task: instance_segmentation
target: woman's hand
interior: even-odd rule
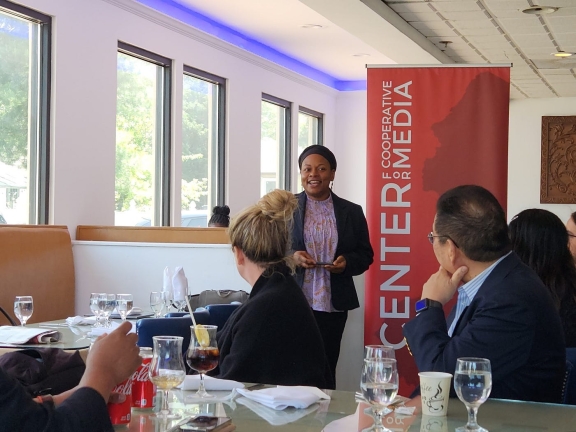
[[[307,269],[314,268],[316,263],[314,259],[305,251],[296,251],[293,255],[297,265]]]
[[[332,265],[325,266],[324,268],[326,268],[329,272],[338,274],[343,272],[345,270],[346,266],[346,260],[343,255],[339,256],[338,256],[336,260],[334,261]]]

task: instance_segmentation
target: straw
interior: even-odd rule
[[[194,316],[189,300],[188,296],[185,296],[186,301],[188,308],[188,312],[189,310],[190,314],[194,327],[196,328],[197,325],[195,320]]]

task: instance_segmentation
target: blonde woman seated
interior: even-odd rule
[[[323,388],[334,388],[320,333],[309,305],[301,289],[292,276],[294,265],[290,252],[290,240],[293,214],[298,204],[293,194],[282,190],[275,190],[266,195],[255,205],[244,210],[233,219],[228,230],[238,272],[252,287],[249,299],[235,311],[218,334],[218,343],[220,351],[219,377],[238,381],[282,385],[308,385]]]

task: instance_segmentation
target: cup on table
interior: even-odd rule
[[[422,407],[422,412],[423,416],[446,416],[448,407],[449,396],[450,394],[452,374],[441,372],[419,372],[420,382],[421,397]]]

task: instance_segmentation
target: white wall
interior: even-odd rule
[[[555,204],[541,204],[539,195],[540,187],[541,116],[561,116],[576,115],[576,98],[557,98],[514,100],[510,102],[508,193],[508,220],[521,211],[528,208],[543,208],[556,214],[565,222],[572,212],[576,211],[576,204],[569,205]]]

